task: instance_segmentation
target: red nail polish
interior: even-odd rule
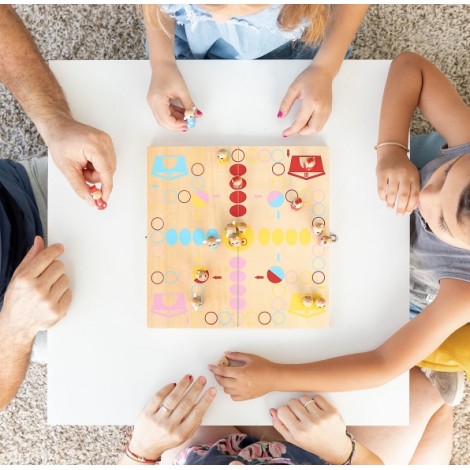
[[[287,138],[289,136],[284,134],[283,135],[282,134],[283,138]]]
[[[280,110],[279,109],[277,116],[278,118],[282,118],[283,116],[283,112]]]
[[[201,110],[197,109],[196,110],[196,116],[203,116],[203,112]]]
[[[192,375],[188,375],[188,379],[191,383],[193,380],[193,376]]]
[[[183,129],[182,132],[187,132],[188,130],[187,129]]]
[[[172,383],[173,386],[176,386],[176,383]]]

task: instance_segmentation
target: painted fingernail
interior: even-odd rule
[[[284,134],[283,135],[282,134],[283,138],[287,138],[289,136]]]
[[[191,383],[193,380],[193,376],[192,375],[188,375],[188,379]]]
[[[182,132],[186,132],[189,130],[187,129],[183,129]]]
[[[282,118],[283,116],[283,112],[280,110],[279,109],[277,116],[278,118]]]
[[[203,112],[201,110],[197,109],[196,110],[196,116],[203,116]]]

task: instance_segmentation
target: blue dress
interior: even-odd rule
[[[299,40],[305,29],[309,24],[309,20],[304,20],[298,27],[291,31],[283,31],[277,25],[277,18],[283,5],[272,5],[256,13],[244,16],[236,16],[223,23],[216,22],[212,17],[211,13],[197,5],[170,4],[161,6],[161,11],[166,14],[175,21],[175,59],[236,59],[247,60],[260,58],[267,59],[312,59],[318,48],[305,45]]]

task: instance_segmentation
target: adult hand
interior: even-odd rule
[[[147,99],[155,118],[159,125],[173,131],[187,131],[188,127],[184,119],[184,110],[190,108],[194,105],[185,82],[175,62],[173,63],[160,62],[153,68],[151,82],[148,93]],[[202,116],[202,112],[196,109],[196,117]]]
[[[45,249],[43,239],[37,236],[32,247],[15,271],[5,293],[2,314],[12,330],[16,331],[18,335],[23,335],[32,340],[39,331],[49,329],[65,315],[72,299],[72,295],[69,286],[69,279],[65,273],[63,263],[56,259],[64,252],[61,244],[54,244]]]
[[[396,205],[397,214],[402,215],[409,215],[417,206],[420,189],[420,179],[419,172],[416,167],[408,158],[405,150],[392,148],[381,148],[378,153],[376,171],[378,192],[380,199],[386,202],[388,207],[392,208]]]
[[[217,365],[209,365],[209,369],[213,372],[216,380],[223,388],[225,393],[229,394],[234,401],[240,401],[255,398],[274,390],[273,379],[275,380],[277,373],[276,364],[259,356],[235,352],[225,352],[224,354],[228,359],[243,363],[240,367]]]
[[[45,138],[54,162],[67,179],[74,190],[80,197],[88,201],[90,205],[95,205],[90,193],[87,181],[94,184],[100,182],[104,200],[108,202],[113,186],[113,175],[116,169],[116,159],[111,139],[108,134],[89,126],[80,123],[70,118],[64,118],[48,132]]]
[[[295,134],[306,135],[318,132],[322,129],[328,118],[331,112],[332,104],[332,86],[333,76],[327,70],[320,66],[311,64],[298,76],[290,86],[280,105],[278,116],[282,118],[288,115],[294,103],[297,99],[301,99],[301,104],[300,109],[295,120],[290,127],[283,131],[283,136],[287,137]]]
[[[352,443],[345,433],[346,425],[336,409],[324,398],[318,395],[312,397],[303,394],[299,400],[291,399],[287,404],[277,409],[270,410],[275,428],[286,440],[318,456],[331,464],[343,464],[349,457],[352,451]]]
[[[164,451],[178,446],[191,437],[201,424],[203,416],[212,402],[216,394],[216,390],[213,386],[207,390],[199,401],[197,400],[206,383],[205,377],[201,376],[193,383],[193,376],[187,375],[176,384],[168,384],[155,394],[140,414],[135,424],[132,438],[129,444],[129,449],[134,453],[148,459],[158,459]]]

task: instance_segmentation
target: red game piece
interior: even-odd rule
[[[97,206],[98,210],[102,210],[106,208],[107,207],[107,203],[102,199],[102,191],[99,189],[94,185],[91,185],[89,189],[91,195],[95,202],[96,207]]]
[[[303,204],[303,200],[299,197],[292,201],[291,206],[292,210],[296,211],[300,210]]]

